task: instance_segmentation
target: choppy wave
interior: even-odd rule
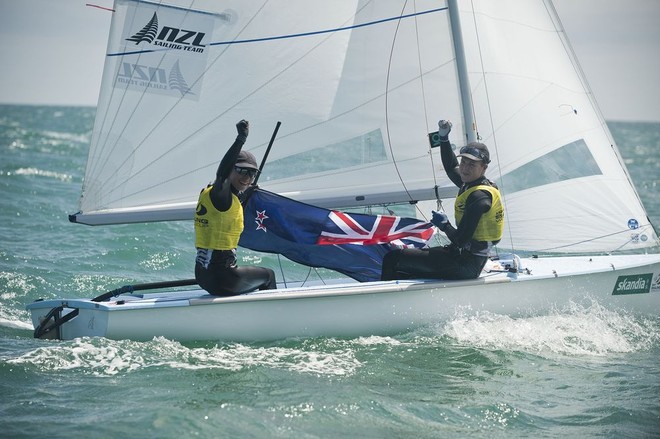
[[[53,144],[59,144],[71,142],[78,143],[86,145],[90,143],[90,138],[89,134],[80,134],[67,132],[47,131],[42,132],[43,136],[51,140]]]
[[[219,369],[238,371],[253,368],[283,369],[294,372],[324,376],[351,376],[363,365],[355,356],[362,349],[397,347],[408,344],[391,337],[371,336],[346,340],[338,339],[313,339],[285,342],[277,345],[265,346],[235,343],[218,344],[211,346],[190,346],[161,337],[156,337],[147,343],[127,340],[116,341],[103,338],[93,338],[85,337],[65,342],[50,342],[6,361],[11,364],[33,367],[45,372],[72,370],[97,376],[112,376],[152,368],[166,368],[190,370]]]
[[[72,180],[72,175],[63,173],[61,173],[33,168],[19,168],[12,172],[7,172],[5,175],[9,176],[13,175],[32,176],[37,176],[42,177],[53,178],[64,182],[68,182]]]
[[[460,315],[436,329],[434,334],[412,334],[399,337],[374,336],[351,339],[310,339],[268,346],[245,344],[221,344],[210,346],[190,346],[158,336],[149,342],[117,341],[101,338],[82,338],[39,347],[16,358],[10,359],[8,363],[29,365],[45,371],[77,370],[87,374],[110,376],[150,368],[166,367],[177,369],[219,369],[238,371],[254,367],[277,368],[303,373],[333,376],[351,376],[363,365],[357,357],[361,351],[396,349],[402,351],[430,348],[443,345],[448,337],[459,345],[496,351],[527,353],[544,357],[577,356],[603,357],[612,354],[644,351],[657,347],[660,342],[660,327],[656,321],[608,310],[594,303],[588,307],[574,304],[568,312],[556,312],[549,315],[514,319],[508,316],[485,312],[467,316]],[[32,327],[14,320],[10,322],[5,319],[4,323],[24,330]]]
[[[444,333],[459,342],[482,348],[525,352],[540,355],[558,354],[575,356],[579,355],[602,356],[614,353],[624,353],[647,350],[657,345],[660,340],[660,327],[657,321],[606,309],[595,302],[588,306],[573,304],[566,310],[556,311],[548,315],[516,319],[507,316],[483,312],[470,316],[460,316],[443,326]]]
[[[24,296],[38,287],[35,283],[38,279],[32,278],[34,282],[30,282],[30,277],[20,273],[12,272],[0,272],[0,327],[18,329],[33,330],[33,326],[29,320],[29,315],[22,305]]]
[[[101,376],[109,376],[149,368],[167,367],[177,369],[223,369],[233,371],[254,367],[279,368],[297,372],[324,375],[351,375],[361,364],[356,359],[353,351],[342,348],[322,350],[308,350],[297,347],[258,347],[240,344],[217,345],[212,347],[188,347],[177,342],[156,336],[151,342],[116,341],[100,338],[82,338],[40,347],[15,358],[7,360],[8,364],[27,365],[46,371],[78,370],[80,372]]]
[[[34,328],[32,324],[24,321],[13,319],[7,319],[0,316],[0,327],[3,327],[15,329],[28,330],[32,331]]]

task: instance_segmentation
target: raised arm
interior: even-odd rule
[[[451,181],[458,187],[462,187],[462,181],[458,170],[459,164],[455,154],[452,150],[448,137],[452,127],[451,121],[441,120],[438,123],[439,130],[438,131],[440,140],[441,158],[444,170]]]
[[[231,207],[232,197],[231,185],[228,180],[230,174],[246,140],[249,132],[249,122],[245,120],[241,120],[236,125],[238,134],[233,144],[225,154],[219,165],[216,174],[216,179],[210,193],[211,200],[215,208],[221,211],[226,211]]]

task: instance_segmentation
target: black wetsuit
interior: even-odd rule
[[[195,276],[200,286],[211,294],[219,296],[230,296],[237,295],[260,289],[276,289],[276,284],[275,272],[269,268],[252,266],[237,266],[236,253],[235,249],[227,250],[198,249],[195,268]],[[246,139],[245,135],[239,135],[234,143],[224,156],[218,168],[215,181],[210,193],[210,197],[214,207],[222,213],[230,209],[232,202],[232,192],[238,196],[238,193],[228,180],[230,174]]]
[[[452,244],[442,247],[435,247],[423,249],[402,249],[392,251],[385,255],[383,262],[381,279],[385,280],[418,278],[453,279],[470,279],[478,277],[486,262],[490,247],[498,242],[489,243],[472,239],[482,215],[490,209],[492,204],[492,195],[485,190],[476,190],[468,196],[464,214],[456,229],[449,223],[444,231]],[[453,152],[449,141],[441,141],[441,156],[444,169],[451,181],[459,187],[459,195],[472,187],[480,185],[495,185],[484,177],[469,183],[463,183],[458,170],[459,164],[457,158]]]

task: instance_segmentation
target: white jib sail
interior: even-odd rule
[[[505,238],[514,249],[557,252],[579,252],[627,250],[657,245],[658,240],[572,51],[551,2],[510,0],[494,2],[481,0],[472,2],[458,2],[462,8],[475,7],[461,11],[462,23],[479,132],[495,157],[487,175],[498,182],[505,196],[507,216]]]

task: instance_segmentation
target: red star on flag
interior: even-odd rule
[[[264,219],[270,218],[265,214],[265,210],[263,211],[256,211],[256,214],[255,221],[257,224],[256,230],[262,230],[267,233],[267,230],[263,223]]]

